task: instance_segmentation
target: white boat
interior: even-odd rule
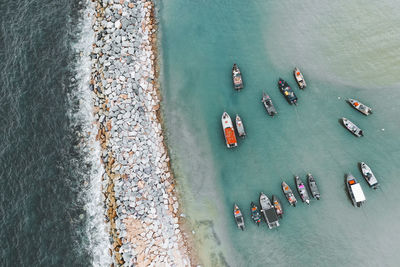
[[[342,120],[343,125],[352,133],[356,136],[359,137],[363,136],[363,131],[357,126],[352,122],[346,118],[343,117]]]
[[[372,109],[369,107],[365,105],[359,101],[354,99],[347,99],[347,102],[353,107],[357,110],[365,115],[373,114],[372,113]]]
[[[236,147],[237,145],[237,141],[231,118],[227,112],[224,112],[221,119],[223,130],[227,147],[229,148]]]
[[[244,137],[246,136],[246,134],[243,123],[241,119],[237,113],[236,118],[236,128],[239,135],[239,136]]]
[[[360,184],[358,183],[353,175],[349,174],[347,174],[346,177],[346,185],[351,199],[354,206],[359,207],[366,201],[366,199]]]
[[[369,185],[371,187],[375,189],[377,189],[377,188],[379,184],[376,178],[371,169],[366,163],[362,162],[360,162],[360,168],[363,176]]]
[[[293,72],[294,74],[295,79],[300,89],[303,89],[307,86],[303,76],[299,69],[296,67]]]

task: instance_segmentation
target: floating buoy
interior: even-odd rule
[[[380,130],[385,131],[385,129],[383,128]]]
[[[339,99],[341,99],[340,95],[338,98]]]

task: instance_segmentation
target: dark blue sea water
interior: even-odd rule
[[[79,10],[83,8],[78,1],[70,0],[45,1],[41,0],[22,0],[8,1],[2,0],[0,6],[0,169],[0,266],[88,266],[92,258],[87,248],[88,242],[84,230],[86,226],[84,203],[80,195],[85,186],[83,173],[90,169],[90,165],[83,158],[79,145],[80,123],[72,122],[69,114],[75,112],[79,101],[70,98],[71,92],[76,89],[74,67],[77,60],[72,45],[76,40],[78,30],[76,26],[80,16]]]

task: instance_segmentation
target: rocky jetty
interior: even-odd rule
[[[160,99],[157,86],[156,63],[157,58],[156,43],[157,25],[154,15],[154,3],[150,1],[122,0],[98,0],[92,2],[95,9],[92,28],[95,34],[91,59],[92,70],[90,85],[94,99],[94,112],[98,129],[97,139],[102,147],[102,163],[104,164],[103,187],[105,198],[106,219],[110,224],[110,232],[112,245],[110,251],[114,259],[115,265],[126,266],[190,266],[189,253],[180,226],[178,211],[179,207],[174,186],[174,182],[169,166],[169,157],[163,141],[162,129],[159,118],[159,109]]]

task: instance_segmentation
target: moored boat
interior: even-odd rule
[[[283,217],[283,208],[277,196],[273,195],[272,198],[272,202],[273,204],[277,215],[281,218]]]
[[[354,135],[358,137],[364,136],[363,135],[363,131],[356,125],[352,122],[346,118],[343,117],[342,120],[343,126],[347,129]]]
[[[307,176],[307,181],[312,197],[317,199],[318,201],[320,198],[320,193],[318,187],[314,178],[311,173],[308,173]]]
[[[348,192],[352,201],[353,205],[357,207],[361,207],[361,206],[366,200],[366,199],[360,184],[356,181],[356,179],[353,175],[349,174],[347,174],[345,180]]]
[[[271,203],[269,199],[265,194],[261,192],[259,202],[260,200],[261,212],[270,230],[271,229],[279,226],[279,220],[274,207]]]
[[[224,134],[226,142],[227,147],[229,148],[236,147],[237,145],[237,141],[231,118],[227,112],[224,112],[221,120]]]
[[[243,89],[243,84],[242,75],[240,70],[236,63],[233,65],[232,72],[232,77],[234,89],[237,90]]]
[[[295,182],[297,190],[303,202],[306,202],[308,205],[310,202],[310,201],[307,190],[299,176],[296,175],[295,178]]]
[[[236,128],[239,135],[239,136],[244,137],[246,136],[246,134],[243,123],[241,119],[237,113],[236,118]]]
[[[251,216],[254,222],[259,226],[259,224],[261,221],[260,213],[259,213],[257,205],[255,205],[252,201],[251,204]]]
[[[264,92],[263,91],[262,103],[263,103],[265,108],[267,112],[270,116],[273,116],[278,113],[277,112],[275,108],[269,95]]]
[[[297,97],[291,88],[286,81],[281,78],[279,78],[278,85],[278,87],[281,92],[289,103],[292,104],[297,104]]]
[[[296,67],[293,72],[294,74],[295,79],[300,89],[303,89],[307,86],[302,73],[300,72],[299,68]]]
[[[375,189],[377,189],[377,188],[379,184],[374,174],[371,169],[366,163],[362,162],[360,162],[359,165],[363,176],[369,185],[371,187]]]
[[[283,181],[282,184],[282,189],[284,194],[286,198],[290,204],[291,205],[296,206],[297,200],[294,195],[292,190],[291,189],[287,184],[287,183]]]
[[[245,229],[245,225],[243,216],[238,206],[236,205],[238,204],[234,204],[234,218],[237,225],[237,227],[243,231]]]
[[[372,109],[369,107],[365,105],[357,100],[353,99],[347,99],[347,102],[354,108],[365,115],[369,115],[372,114]]]

